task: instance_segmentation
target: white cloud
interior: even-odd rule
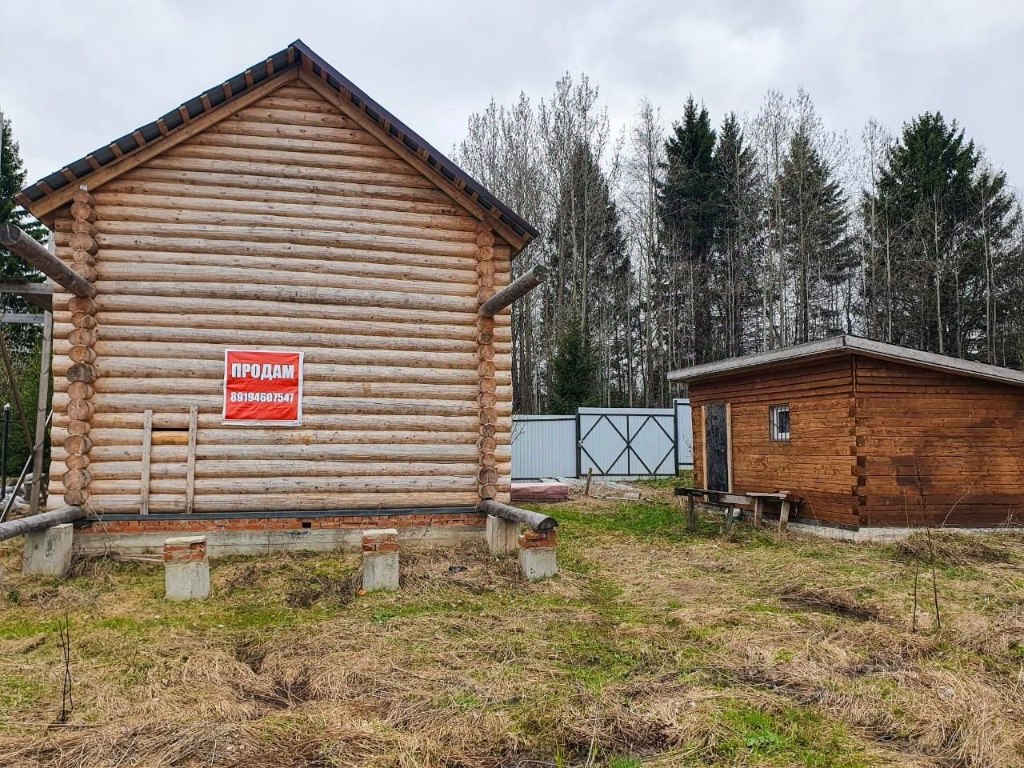
[[[437,146],[446,151],[461,137],[468,114],[495,98],[508,102],[522,90],[536,98],[547,95],[562,72],[587,72],[599,87],[615,124],[625,122],[645,93],[673,119],[690,93],[708,105],[717,123],[726,111],[754,112],[767,89],[807,87],[829,125],[856,136],[870,115],[895,129],[921,111],[937,109],[959,120],[1017,185],[1024,184],[1024,151],[1018,138],[1024,92],[1024,3],[893,0],[886,2],[662,2],[623,0],[487,4],[476,2],[280,2],[172,0],[131,4],[110,1],[51,2],[0,4],[0,107],[11,117],[31,181],[158,116],[190,97],[300,38]]]

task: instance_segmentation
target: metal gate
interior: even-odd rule
[[[580,408],[575,415],[554,416],[538,415],[514,415],[512,429],[512,478],[518,480],[585,476],[590,469],[595,476],[629,477],[670,476],[693,466],[693,448],[691,410],[688,399],[678,399],[667,409]]]
[[[614,409],[580,408],[578,412],[578,467],[579,477],[591,472],[595,475],[610,477],[623,477],[673,475],[677,474],[675,409]]]

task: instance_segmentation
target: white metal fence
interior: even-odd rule
[[[672,408],[648,409],[580,408],[574,416],[513,415],[512,448],[512,478],[519,479],[585,476],[590,470],[594,476],[619,478],[675,475],[679,470],[692,468],[692,428],[689,400],[675,400]]]

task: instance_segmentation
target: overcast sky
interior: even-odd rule
[[[627,122],[641,96],[648,95],[670,120],[678,116],[688,93],[707,104],[717,124],[726,110],[754,113],[769,87],[791,93],[802,84],[810,93],[827,124],[856,138],[870,115],[896,131],[904,121],[925,110],[938,110],[959,121],[1019,188],[1024,179],[1024,0],[946,2],[921,0],[749,2],[610,0],[503,2],[352,2],[169,0],[120,1],[0,0],[0,107],[12,121],[30,182],[138,127],[299,38],[443,152],[462,137],[468,114],[485,106],[491,97],[508,102],[523,90],[535,98],[547,95],[562,72],[587,73],[599,87],[614,126]]]

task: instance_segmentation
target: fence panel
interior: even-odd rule
[[[512,480],[564,477],[575,477],[577,473],[576,446],[576,416],[514,415],[512,431]]]

